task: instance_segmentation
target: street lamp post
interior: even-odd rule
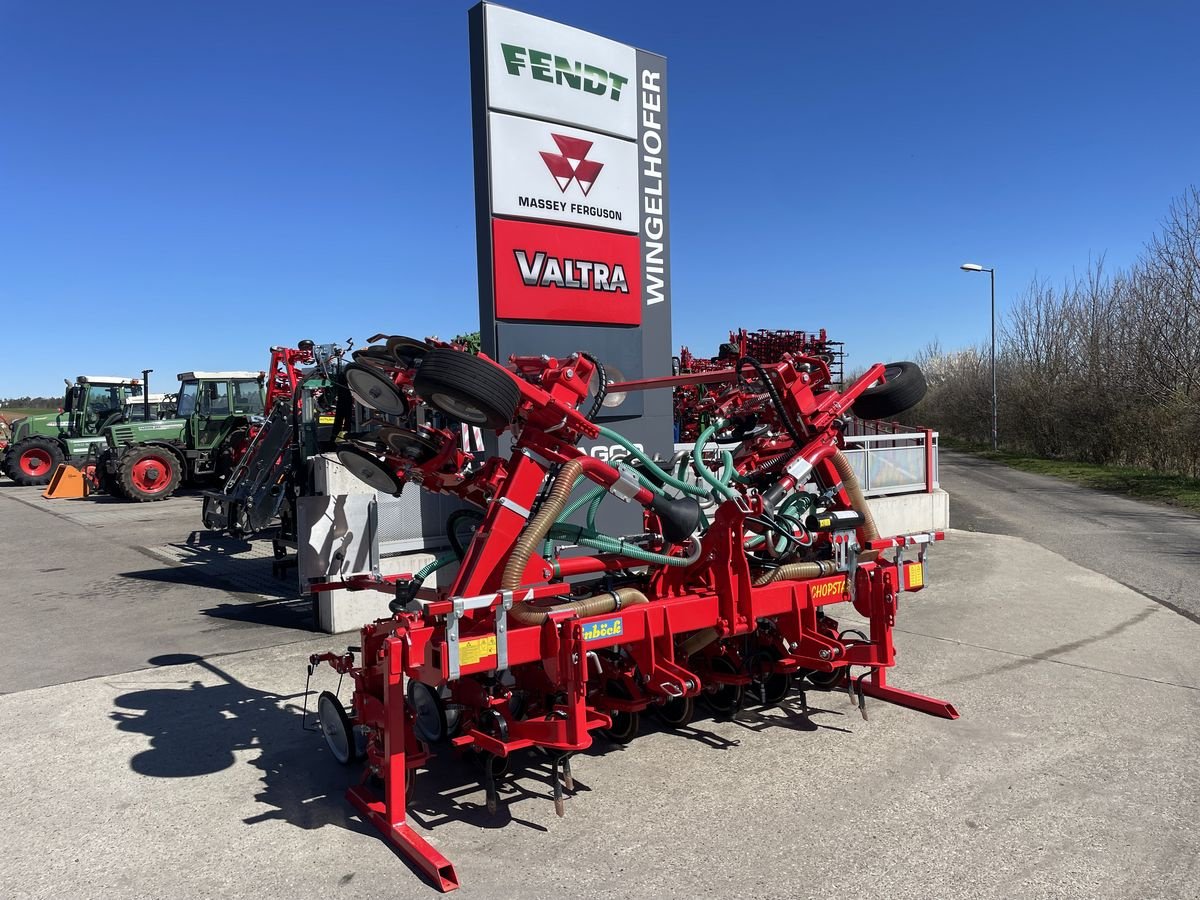
[[[963,271],[976,272],[989,272],[991,284],[991,365],[992,397],[991,442],[993,451],[998,450],[998,431],[996,359],[995,314],[995,268],[986,268],[977,264],[967,263],[960,266]]]

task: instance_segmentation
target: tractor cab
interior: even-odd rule
[[[180,386],[177,401],[176,417],[187,420],[185,433],[188,447],[201,452],[212,451],[225,442],[233,432],[246,426],[250,418],[264,416],[264,374],[259,372],[232,372],[188,372],[179,374]]]
[[[67,417],[67,436],[74,437],[99,434],[103,429],[124,419],[129,401],[142,396],[142,384],[136,379],[123,379],[115,377],[81,375],[66,390],[63,403],[63,412]]]

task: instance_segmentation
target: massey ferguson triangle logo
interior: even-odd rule
[[[603,168],[603,163],[585,159],[594,142],[557,134],[550,134],[561,152],[557,153],[541,151],[541,155],[559,187],[561,192],[565,193],[573,180],[577,182],[584,195],[588,194]]]

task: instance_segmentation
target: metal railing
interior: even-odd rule
[[[922,492],[931,493],[939,487],[938,472],[938,432],[928,429],[913,429],[903,432],[847,435],[845,452],[867,496],[878,496]]]

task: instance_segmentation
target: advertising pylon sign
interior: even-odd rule
[[[672,349],[667,172],[667,79],[665,58],[573,27],[485,2],[470,10],[473,112],[482,349],[502,362],[512,355],[562,355],[585,350],[604,363],[610,382],[669,374]],[[673,439],[672,407],[668,391],[612,396],[598,418],[651,452],[670,453]],[[598,456],[613,451],[603,443],[588,449]]]

